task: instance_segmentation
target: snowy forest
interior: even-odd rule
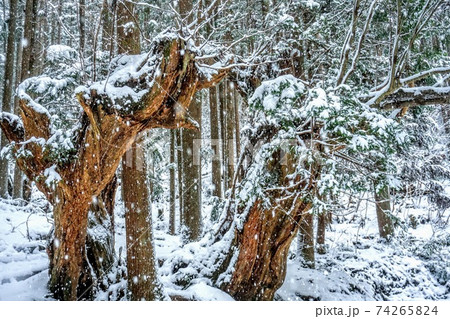
[[[0,300],[257,300],[340,301],[435,300],[450,299],[450,0],[56,0],[0,0],[0,92],[1,118],[0,201]]]

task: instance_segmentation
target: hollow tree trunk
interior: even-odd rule
[[[291,215],[287,215],[284,208],[288,209],[293,203],[290,201],[283,204],[281,209],[264,209],[259,201],[251,209],[246,222],[241,233],[237,233],[237,238],[239,253],[230,283],[223,288],[227,292],[237,300],[272,300],[276,291],[283,284],[286,273],[286,269],[288,253],[291,242],[296,236],[301,218],[311,207],[309,203],[298,200],[297,207],[295,213]]]
[[[117,188],[117,179],[115,176],[113,179],[102,192],[100,196],[96,197],[92,202],[88,214],[88,226],[86,242],[86,255],[84,260],[82,273],[80,277],[77,297],[80,299],[92,300],[97,289],[107,289],[107,280],[106,275],[110,270],[114,262],[114,243],[115,239],[114,222],[114,210],[115,196]]]
[[[54,209],[53,213],[55,224],[55,233],[51,248],[49,249],[50,269],[50,273],[49,290],[52,291],[54,298],[61,300],[77,300],[77,289],[84,258],[86,254],[85,248],[88,217],[88,211],[91,199],[86,196],[79,196],[82,194],[70,194],[60,188],[57,192],[57,203]]]
[[[303,179],[300,183],[300,176],[291,181],[288,177],[294,171],[296,166],[293,156],[289,154],[282,158],[280,151],[276,151],[271,158],[271,162],[267,164],[268,170],[275,173],[279,180],[278,190],[266,191],[265,200],[270,200],[270,206],[260,200],[255,201],[248,214],[241,230],[237,230],[234,241],[236,250],[238,254],[231,277],[230,281],[224,284],[222,288],[237,300],[272,300],[277,290],[284,283],[289,248],[292,241],[296,236],[303,218],[308,215],[312,205],[310,200],[306,199],[305,194],[312,194],[319,174],[319,166],[313,163],[309,166],[310,176],[309,180]],[[297,184],[293,189],[289,187],[290,182]],[[298,192],[301,188],[302,192]]]

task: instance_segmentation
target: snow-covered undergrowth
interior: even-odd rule
[[[6,200],[0,199],[0,300],[43,300],[47,299],[48,292],[46,287],[48,280],[48,259],[46,251],[46,239],[51,227],[50,213],[46,202],[38,199],[33,200],[31,203],[15,200]]]
[[[390,244],[379,240],[375,209],[371,202],[362,201],[358,211],[344,216],[336,216],[327,231],[326,240],[327,253],[323,255],[316,254],[316,270],[302,268],[301,260],[297,255],[297,242],[293,243],[289,259],[286,280],[275,296],[275,300],[399,300],[450,299],[450,234],[449,225],[444,223],[439,224],[435,213],[430,211],[425,201],[413,208],[411,204],[397,213],[400,223],[396,231],[396,237]],[[45,201],[35,196],[31,203],[20,201],[0,200],[0,300],[50,300],[46,286],[48,280],[48,260],[45,249],[47,235],[51,227],[51,215]],[[181,237],[168,235],[168,208],[162,218],[157,218],[159,206],[153,205],[154,232],[159,278],[166,296],[176,300],[233,300],[229,295],[213,286],[210,276],[216,269],[218,260],[225,257],[220,253],[226,250],[229,241],[225,240],[214,245],[206,238],[197,243],[183,244]],[[121,259],[125,260],[125,231],[122,205],[119,199],[116,208],[116,252],[121,251]],[[102,300],[116,296],[119,300],[125,298],[119,291],[126,289],[126,280],[120,280],[105,293],[99,293],[97,299]],[[450,215],[448,211],[439,218],[443,222]],[[205,218],[205,229],[212,225]],[[205,207],[206,212],[211,207]]]
[[[296,247],[294,243],[292,258],[288,262],[288,272],[285,283],[277,292],[277,298],[283,300],[425,300],[450,299],[450,232],[448,224],[439,226],[434,214],[428,210],[427,206],[406,209],[396,215],[402,223],[397,227],[396,236],[390,243],[379,240],[377,222],[373,202],[366,206],[364,201],[360,208],[360,212],[336,219],[327,231],[327,253],[323,255],[316,254],[316,270],[301,268],[301,262],[295,256]],[[448,218],[448,212],[442,219]]]

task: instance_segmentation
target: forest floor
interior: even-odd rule
[[[374,206],[370,201],[362,201],[358,208],[350,207],[353,212],[344,216],[335,216],[326,234],[327,253],[323,255],[316,254],[316,269],[303,268],[301,260],[296,256],[297,242],[293,243],[288,262],[287,274],[284,284],[276,293],[275,300],[399,300],[450,299],[450,239],[449,210],[440,216],[429,210],[426,200],[420,200],[402,206],[396,213],[399,223],[394,240],[388,243],[379,240],[377,233],[377,224]],[[35,194],[30,203],[14,200],[0,200],[0,300],[50,300],[46,286],[48,281],[48,259],[45,248],[47,236],[52,224],[50,209],[45,200]],[[173,266],[163,262],[174,254],[181,254],[180,258],[195,258],[195,243],[183,246],[180,236],[168,236],[168,216],[164,215],[162,220],[157,218],[157,207],[153,207],[154,233],[157,258],[160,264],[159,275],[165,295],[190,300],[233,300],[229,295],[212,286],[207,278],[198,275],[187,288],[179,284],[169,270]],[[119,200],[116,208],[116,251],[125,246],[123,209]],[[106,299],[106,294],[99,293],[98,300]]]

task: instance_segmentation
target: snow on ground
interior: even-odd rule
[[[327,231],[326,240],[327,253],[323,255],[316,254],[316,269],[303,268],[297,253],[297,242],[293,243],[289,258],[286,279],[276,295],[275,300],[399,300],[450,299],[450,232],[448,224],[438,223],[436,213],[428,211],[426,203],[403,205],[403,210],[396,210],[400,222],[395,239],[390,243],[379,241],[377,233],[377,223],[373,203],[363,201],[357,212],[335,217],[333,223]],[[0,200],[0,300],[50,300],[46,286],[48,279],[48,259],[45,251],[46,237],[51,227],[50,213],[43,202],[34,200],[32,204],[21,201]],[[180,236],[168,235],[168,210],[166,206],[162,218],[158,218],[158,204],[153,205],[154,236],[160,277],[165,293],[177,300],[233,300],[229,295],[212,286],[210,280],[201,276],[209,271],[207,262],[201,273],[193,273],[194,278],[187,287],[179,283],[180,279],[195,271],[194,267],[188,267],[178,270],[178,275],[169,274],[173,266],[163,262],[176,253],[178,261],[187,262],[205,260],[211,248],[201,242],[183,245]],[[126,259],[123,207],[119,198],[116,208],[116,252],[122,247],[122,260]],[[450,212],[446,212],[440,221],[447,219]],[[105,299],[100,294],[98,299]]]
[[[0,300],[45,300],[48,293],[46,286],[48,279],[47,271],[48,267],[48,259],[45,248],[46,246],[46,237],[52,225],[48,219],[49,214],[36,204],[26,203],[24,201],[0,200]]]
[[[363,202],[358,213],[339,218],[341,223],[334,221],[326,235],[327,254],[323,255],[316,254],[316,270],[301,268],[301,261],[296,257],[289,260],[285,284],[278,290],[276,298],[283,300],[423,300],[450,299],[450,234],[449,225],[438,226],[437,220],[433,220],[433,213],[428,211],[426,206],[418,208],[407,208],[397,214],[400,221],[410,221],[410,216],[414,216],[418,220],[422,220],[413,228],[405,223],[397,227],[396,238],[389,243],[379,240],[377,223],[374,204]],[[297,242],[293,244],[292,250],[295,254]],[[450,211],[442,219],[448,218]]]

